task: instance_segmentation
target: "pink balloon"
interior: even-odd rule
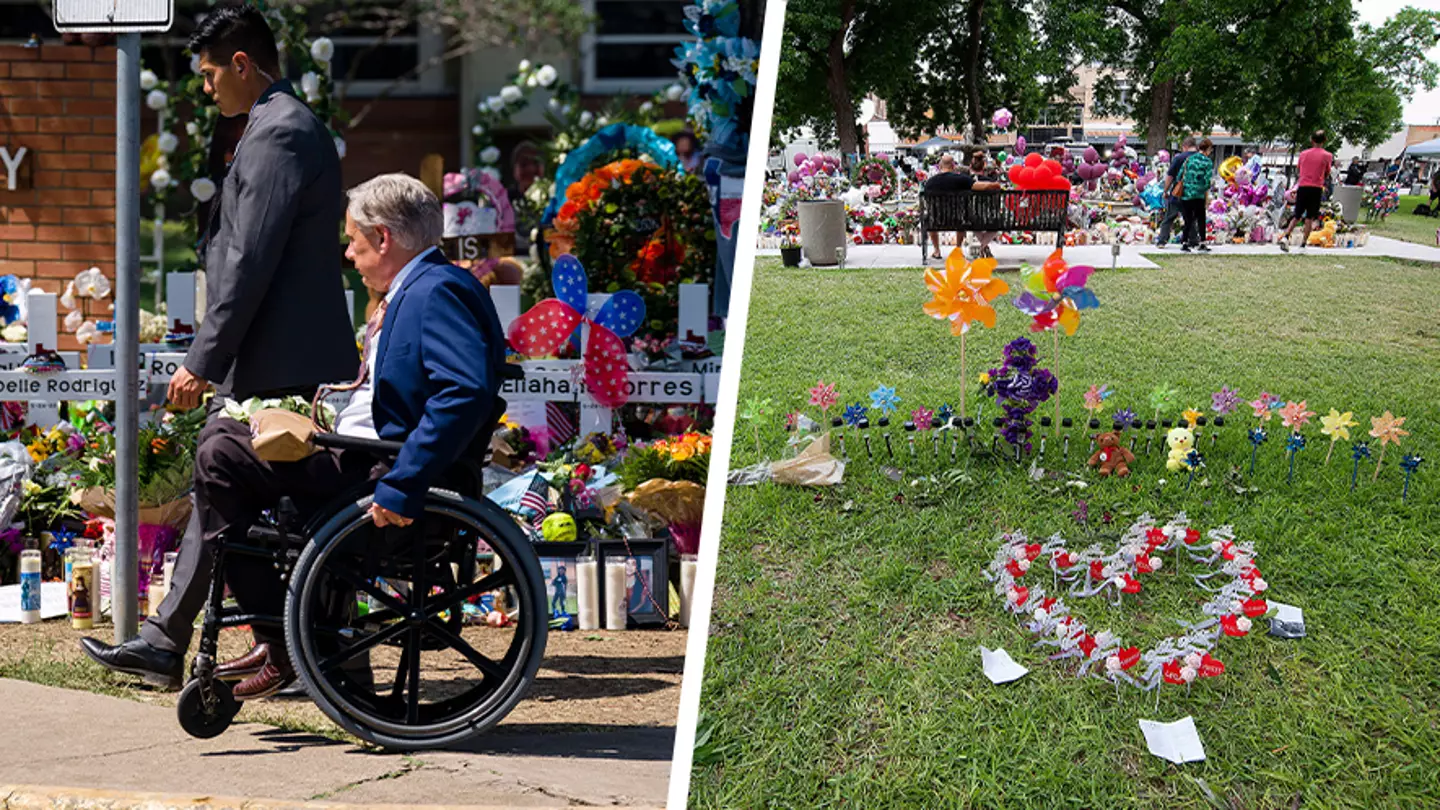
[[[1015,147],[1015,151],[1018,153],[1024,153],[1027,143],[1025,137],[1023,136],[1017,136]]]
[[[813,176],[815,172],[813,165],[807,162],[798,169],[798,170],[801,175],[806,177]]]
[[[797,153],[793,158],[794,165],[800,168],[808,159],[806,154],[802,152],[803,153]]]
[[[788,175],[788,179],[791,184],[799,184],[802,176],[798,170],[791,170]]]
[[[1088,164],[1092,164],[1099,160],[1099,152],[1093,147],[1087,147],[1085,151],[1082,154],[1083,160]]]

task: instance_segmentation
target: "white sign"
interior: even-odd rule
[[[697,374],[632,372],[628,377],[627,385],[630,401],[650,403],[700,403],[704,398],[703,377]],[[506,380],[500,394],[509,401],[540,400],[562,402],[575,402],[588,392],[582,380],[577,380],[569,372],[533,371],[527,368],[524,381]]]
[[[0,344],[0,371],[16,370],[30,353],[28,347],[20,344]],[[68,368],[77,370],[80,366],[80,357],[79,352],[58,352]]]
[[[115,400],[119,385],[118,376],[114,370],[78,370],[57,372],[52,374],[33,374],[23,371],[0,371],[0,401],[17,401],[50,402],[92,400]],[[139,393],[142,398],[147,395],[145,380],[141,379]]]
[[[138,344],[138,365],[142,378],[155,385],[167,384],[179,368],[186,356],[186,352],[178,352],[164,344]],[[109,369],[114,367],[115,357],[115,346],[111,344],[97,344],[89,346],[88,355],[88,367],[94,369]]]
[[[127,33],[132,32],[166,32],[172,27],[174,15],[174,0],[54,0],[54,22],[57,32],[73,32]]]

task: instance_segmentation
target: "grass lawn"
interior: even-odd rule
[[[1068,466],[1059,464],[1052,439],[1046,465],[1076,474],[1089,488],[1030,478],[1015,466],[959,454],[968,482],[915,486],[908,482],[946,468],[926,454],[901,484],[882,474],[852,437],[845,483],[831,491],[763,486],[729,488],[691,799],[699,807],[1357,807],[1440,807],[1440,482],[1433,464],[1421,468],[1402,507],[1400,454],[1391,446],[1377,484],[1363,465],[1359,490],[1350,493],[1350,444],[1342,442],[1328,468],[1317,417],[1288,486],[1282,428],[1274,421],[1255,476],[1229,471],[1249,465],[1248,419],[1239,417],[1223,430],[1216,450],[1203,438],[1208,477],[1187,491],[1156,450],[1139,457],[1131,479],[1104,481],[1081,471],[1089,442],[1076,430]],[[1346,256],[1247,258],[1164,256],[1159,270],[1101,271],[1090,282],[1104,306],[1086,313],[1077,336],[1061,339],[1060,377],[1063,414],[1081,417],[1080,394],[1093,382],[1116,389],[1109,406],[1147,413],[1146,394],[1162,381],[1180,390],[1181,406],[1209,407],[1210,394],[1226,383],[1252,399],[1263,389],[1319,410],[1353,410],[1368,431],[1370,416],[1390,407],[1413,430],[1400,449],[1436,458],[1440,341],[1440,266]],[[999,531],[1018,528],[1037,538],[1063,531],[1074,548],[1110,539],[1145,510],[1164,520],[1183,509],[1201,531],[1232,522],[1239,539],[1253,541],[1273,599],[1304,608],[1309,638],[1288,642],[1262,635],[1222,639],[1215,652],[1228,671],[1191,688],[1163,687],[1157,711],[1153,695],[1073,676],[1064,662],[1050,663],[982,577]],[[842,404],[865,400],[878,383],[896,386],[904,409],[958,402],[959,340],[920,311],[928,297],[919,270],[798,271],[764,260],[756,267],[740,397],[771,397],[781,411],[800,407],[818,377],[838,385]],[[1170,634],[1206,595],[1163,571],[1151,576],[1137,613],[1071,598],[1095,630],[1110,625],[1144,650]],[[1177,767],[1148,754],[1137,719],[1175,720],[1193,714],[1209,760]],[[1027,331],[1028,317],[1001,301],[998,326],[967,338],[971,375],[999,363],[1001,346]],[[981,674],[980,646],[1005,648],[1032,672],[1016,683],[995,687]],[[756,462],[754,435],[740,423],[731,468]],[[777,416],[760,433],[766,456],[777,457],[786,438]],[[1091,524],[1081,527],[1070,514],[1087,500]],[[1041,336],[1042,365],[1050,366],[1049,336]],[[909,453],[897,428],[896,451]]]
[[[1440,219],[1416,216],[1411,213],[1419,203],[1428,203],[1428,196],[1417,196],[1401,195],[1398,209],[1386,218],[1385,222],[1365,223],[1362,213],[1361,222],[1368,225],[1372,233],[1405,241],[1431,246],[1435,246],[1437,229],[1440,229]]]

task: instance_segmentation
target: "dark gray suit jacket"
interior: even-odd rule
[[[359,367],[351,315],[346,309],[340,263],[339,233],[345,212],[339,158],[330,132],[295,95],[287,81],[273,84],[258,100],[223,184],[216,228],[205,249],[207,310],[183,365],[216,386],[219,394],[238,398],[353,380]]]

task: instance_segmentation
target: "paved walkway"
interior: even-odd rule
[[[628,728],[589,733],[551,724],[505,724],[461,749],[405,755],[374,752],[315,735],[290,732],[259,724],[238,724],[212,740],[192,739],[178,727],[173,710],[118,698],[0,678],[0,705],[10,707],[15,728],[0,752],[0,784],[63,785],[102,791],[253,797],[289,802],[316,801],[361,804],[496,805],[512,807],[586,805],[662,805],[667,794],[674,728]]]
[[[1382,256],[1440,263],[1440,249],[1385,237],[1372,235],[1366,246],[1348,249],[1307,248],[1306,252],[1293,248],[1290,255],[1308,255],[1334,257],[1353,256]],[[918,267],[921,261],[920,247],[914,245],[851,245],[846,262],[847,267],[885,268]],[[1018,267],[1021,263],[1040,264],[1053,250],[1052,246],[1030,245],[993,245],[992,249],[1001,267]],[[1114,266],[1130,268],[1155,268],[1159,266],[1147,257],[1157,254],[1182,255],[1177,245],[1161,250],[1149,244],[1141,245],[1121,245],[1119,255],[1114,257]],[[1065,256],[1070,264],[1089,264],[1099,267],[1112,267],[1112,248],[1108,244],[1066,247]],[[1285,256],[1276,245],[1214,245],[1211,255]],[[761,249],[756,255],[779,257],[779,250]]]

